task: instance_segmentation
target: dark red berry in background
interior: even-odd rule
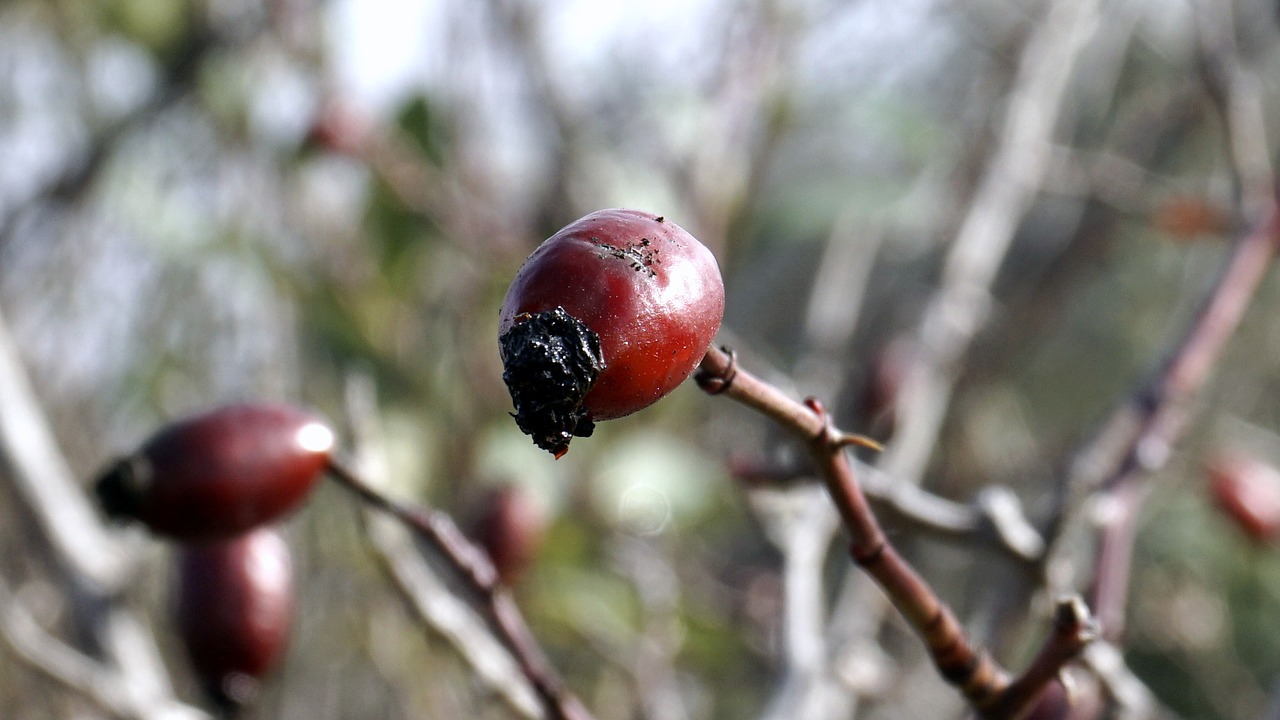
[[[1206,466],[1210,482],[1209,489],[1214,502],[1232,522],[1252,540],[1259,543],[1271,543],[1280,537],[1280,469],[1259,459],[1238,453],[1221,455],[1211,459]]]
[[[163,428],[137,451],[114,464],[98,479],[95,490],[105,510],[110,516],[141,521],[158,534],[185,541],[223,540],[278,518],[298,506],[327,466],[335,435],[323,421],[311,413],[285,405],[245,404],[227,406],[175,422]]]
[[[225,542],[182,546],[178,555],[174,607],[178,631],[195,673],[213,701],[224,709],[233,709],[252,701],[262,678],[279,663],[287,644],[294,604],[291,562],[288,548],[282,537],[272,529],[262,528]]]
[[[512,282],[502,306],[499,333],[505,380],[513,399],[517,424],[538,446],[560,457],[573,436],[590,436],[595,422],[621,417],[648,406],[671,391],[691,374],[718,332],[724,309],[724,287],[715,257],[687,231],[665,218],[636,210],[612,209],[594,212],[557,231],[531,254]]]
[[[1020,716],[1020,720],[1096,720],[1102,717],[1102,700],[1097,682],[1091,674],[1082,672],[1075,672],[1069,667],[1065,671],[1070,680],[1070,691],[1061,678],[1052,680],[1043,690],[1030,709]]]
[[[487,551],[501,581],[509,586],[517,583],[532,563],[542,543],[546,522],[544,514],[526,489],[516,485],[509,485],[491,490],[484,496],[470,525],[469,535]]]
[[[322,105],[317,113],[307,134],[306,141],[309,145],[316,146],[336,153],[354,156],[360,156],[368,147],[373,133],[372,123],[352,107],[336,101],[328,101]]]
[[[898,405],[907,374],[916,354],[912,341],[903,336],[893,339],[872,354],[867,376],[858,400],[862,417],[870,426],[872,435],[879,438],[891,437],[897,425]]]

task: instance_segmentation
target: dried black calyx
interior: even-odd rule
[[[589,437],[595,425],[581,403],[605,367],[598,335],[558,306],[555,310],[519,316],[511,327],[498,338],[504,368],[503,379],[509,390],[516,411],[513,415],[520,430],[532,437],[536,445],[559,457],[565,453],[573,436]]]
[[[95,482],[94,491],[104,512],[111,518],[132,518],[137,517],[151,480],[150,462],[142,454],[134,454],[119,459],[104,471]]]

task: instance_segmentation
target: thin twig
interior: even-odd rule
[[[1147,493],[1144,477],[1164,466],[1186,427],[1189,401],[1201,389],[1248,309],[1280,246],[1280,227],[1273,176],[1256,78],[1246,69],[1236,50],[1229,9],[1214,14],[1201,4],[1206,13],[1200,25],[1202,32],[1200,47],[1206,85],[1223,118],[1242,214],[1255,223],[1238,241],[1184,335],[1174,344],[1156,373],[1110,418],[1094,441],[1078,455],[1067,484],[1067,511],[1074,511],[1088,495],[1100,491],[1110,500],[1108,516],[1101,530],[1091,593],[1107,640],[1117,640],[1123,631],[1137,517]]]
[[[392,583],[422,620],[452,644],[479,678],[497,693],[516,713],[530,720],[544,720],[547,716],[542,702],[505,643],[496,636],[487,619],[451,587],[444,573],[423,554],[408,529],[394,519],[370,509],[362,509],[359,514],[365,534],[378,560]],[[390,476],[382,443],[384,438],[378,424],[374,381],[368,374],[354,370],[347,375],[345,400],[354,464],[369,482],[386,486]]]
[[[1264,87],[1257,74],[1245,61],[1235,36],[1236,20],[1233,3],[1201,0],[1192,4],[1197,15],[1198,55],[1202,80],[1222,119],[1238,203],[1245,217],[1257,217],[1264,213],[1274,197],[1274,174],[1267,134],[1267,114],[1265,106]]]
[[[1002,705],[1011,679],[986,652],[970,643],[953,612],[895,549],[881,528],[857,482],[842,441],[847,435],[832,426],[822,404],[812,398],[800,403],[739,366],[731,354],[712,347],[703,358],[695,380],[708,393],[723,394],[767,416],[805,442],[851,537],[850,553],[854,561],[874,578],[926,645],[936,667],[945,679],[960,689],[983,718],[1015,718],[1016,704]],[[1034,686],[1035,676],[1017,682]]]
[[[370,510],[366,516],[365,533],[376,550],[376,555],[399,590],[416,612],[455,647],[478,677],[496,692],[518,714],[532,720],[546,718],[544,706],[505,645],[491,633],[488,623],[476,613],[473,607],[449,588],[444,578],[432,568],[412,540],[407,530],[394,520],[385,516],[374,516]]]
[[[1006,717],[1019,717],[1033,706],[1043,689],[1059,675],[1066,664],[1077,658],[1087,645],[1096,638],[1098,631],[1096,619],[1092,617],[1083,600],[1078,597],[1070,597],[1059,601],[1054,615],[1053,632],[1049,635],[1041,649],[1019,678],[1009,685],[999,704]]]
[[[440,556],[475,595],[483,612],[513,655],[541,699],[549,716],[555,720],[590,720],[591,714],[567,688],[547,659],[510,594],[500,583],[496,572],[486,553],[468,540],[447,514],[429,508],[413,506],[383,495],[363,480],[360,475],[335,459],[329,466],[329,475],[373,508],[396,519],[439,552]]]

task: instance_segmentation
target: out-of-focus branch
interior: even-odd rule
[[[480,610],[517,662],[521,671],[535,690],[549,717],[555,720],[590,720],[591,714],[567,688],[550,664],[524,620],[510,593],[500,583],[495,570],[486,553],[468,540],[446,513],[428,508],[412,506],[384,495],[368,483],[353,469],[334,459],[329,466],[329,475],[374,509],[395,519],[432,547],[476,599]]]
[[[1280,221],[1273,206],[1262,221],[1238,241],[1191,325],[1169,353],[1157,372],[1113,415],[1096,439],[1077,456],[1070,481],[1073,494],[1102,489],[1112,500],[1101,543],[1092,592],[1093,603],[1103,623],[1103,635],[1110,640],[1119,637],[1123,628],[1134,527],[1144,493],[1139,478],[1165,465],[1185,426],[1188,401],[1199,391],[1243,317],[1280,246]]]
[[[410,535],[394,519],[370,516],[366,520],[366,535],[377,551],[378,557],[399,590],[421,618],[451,643],[466,660],[480,679],[496,692],[511,708],[523,717],[538,720],[547,716],[538,697],[504,645],[491,635],[485,623],[466,602],[452,592],[445,581],[429,565],[413,543]]]
[[[736,365],[732,355],[712,347],[704,357],[695,378],[700,387],[709,394],[723,394],[763,414],[804,442],[851,537],[850,555],[881,587],[925,644],[940,674],[967,697],[971,705],[983,718],[1015,718],[1026,706],[1005,698],[1011,679],[986,652],[970,643],[954,613],[895,549],[881,528],[857,482],[846,451],[847,445],[875,445],[866,439],[837,430],[819,402],[811,398],[802,403],[789,398],[783,392]],[[1042,668],[1035,674],[1016,680],[1023,694],[1033,699],[1043,687]]]
[[[680,691],[675,663],[680,650],[682,633],[679,612],[680,593],[679,580],[669,561],[652,545],[639,538],[623,536],[614,546],[612,554],[619,570],[628,576],[640,602],[642,620],[640,631],[635,637],[635,646],[630,652],[631,660],[623,665],[633,678],[640,705],[647,720],[686,720],[691,716]]]
[[[542,720],[548,716],[532,686],[505,645],[497,638],[471,605],[454,593],[440,574],[423,556],[405,528],[393,518],[375,515],[371,510],[364,513],[366,534],[386,572],[420,618],[449,641],[485,683],[503,698],[513,710],[529,720]],[[374,480],[385,479],[388,474],[382,454],[377,451],[382,434],[377,427],[373,382],[366,376],[352,372],[347,381],[346,406],[357,464],[365,476]]]
[[[876,509],[913,530],[943,539],[973,543],[985,541],[1019,562],[1038,562],[1045,552],[1045,540],[1027,516],[1017,495],[1007,487],[993,486],[984,489],[969,503],[960,503],[929,492],[917,486],[897,482],[880,468],[853,459],[861,490]],[[809,473],[791,465],[776,466],[738,462],[732,464],[733,475],[750,488],[761,487],[785,488],[812,481]]]
[[[785,669],[783,680],[762,717],[766,720],[819,720],[849,715],[836,713],[836,684],[829,671],[825,628],[826,600],[822,585],[823,567],[831,541],[839,527],[838,517],[824,491],[815,484],[805,484],[770,490],[761,488],[753,490],[749,497],[769,539],[782,555],[783,596],[784,600],[782,646]]]
[[[1103,688],[1119,708],[1118,717],[1134,720],[1176,720],[1177,716],[1160,704],[1150,689],[1127,667],[1121,650],[1109,642],[1097,641],[1086,648],[1081,657],[1082,662],[1102,683]]]
[[[114,595],[128,579],[130,561],[121,545],[103,526],[76,482],[58,447],[29,381],[3,318],[0,313],[0,477],[13,483],[18,497],[38,520],[64,577],[64,591],[73,596],[82,615],[76,619],[90,632],[98,660],[44,634],[12,597],[2,597],[4,637],[23,660],[123,717],[151,720],[205,717],[201,712],[177,703],[154,641],[140,623],[114,600]]]
[[[957,366],[985,319],[990,301],[989,288],[1009,248],[1016,229],[1039,190],[1052,161],[1053,137],[1077,54],[1097,23],[1097,0],[1054,0],[1026,43],[1008,106],[999,142],[958,231],[944,267],[941,286],[928,305],[919,332],[920,353],[908,369],[898,407],[899,425],[880,465],[901,482],[918,484],[927,466],[951,398]]]
[[[58,558],[69,566],[72,572],[91,583],[101,592],[119,588],[127,574],[127,557],[117,539],[107,533],[80,487],[59,448],[37,399],[4,316],[0,309],[0,470],[16,487],[56,549]]]
[[[148,120],[155,117],[186,95],[197,75],[203,59],[215,45],[216,37],[201,17],[193,20],[167,67],[159,85],[149,98],[128,112],[94,131],[84,152],[25,199],[20,205],[43,199],[74,201],[88,189],[122,138]],[[16,209],[0,217],[0,245],[8,240],[19,213]]]
[[[1274,172],[1271,161],[1272,154],[1267,139],[1267,117],[1261,81],[1241,56],[1235,34],[1234,2],[1194,2],[1197,17],[1198,45],[1201,74],[1205,87],[1222,117],[1241,210],[1245,218],[1256,218],[1266,213],[1275,196]]]
[[[152,642],[140,625],[125,613],[112,611],[104,619],[105,635],[118,661],[114,666],[95,661],[45,632],[9,588],[6,582],[0,577],[0,631],[11,648],[22,661],[116,716],[141,720],[209,720],[209,716],[197,709],[177,702],[163,676]]]
[[[766,720],[823,720],[853,716],[854,693],[832,673],[827,620],[827,601],[822,582],[827,553],[838,529],[838,516],[821,488],[808,481],[810,473],[804,472],[806,483],[753,487],[748,483],[748,496],[768,535],[783,556],[783,677],[762,716]],[[869,229],[847,215],[837,219],[827,237],[806,304],[804,335],[808,354],[797,364],[798,384],[827,396],[840,396],[849,373],[841,360],[854,334],[876,255],[886,236],[882,229]]]

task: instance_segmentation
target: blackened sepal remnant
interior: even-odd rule
[[[555,310],[517,316],[515,323],[498,339],[504,370],[503,378],[509,390],[516,411],[513,415],[520,429],[532,437],[536,445],[560,457],[566,452],[572,436],[589,437],[595,427],[587,411],[580,406],[605,366],[598,335],[559,306]]]
[[[111,518],[137,518],[150,482],[151,473],[149,461],[139,453],[118,459],[101,474],[94,484],[94,491],[104,512]]]

